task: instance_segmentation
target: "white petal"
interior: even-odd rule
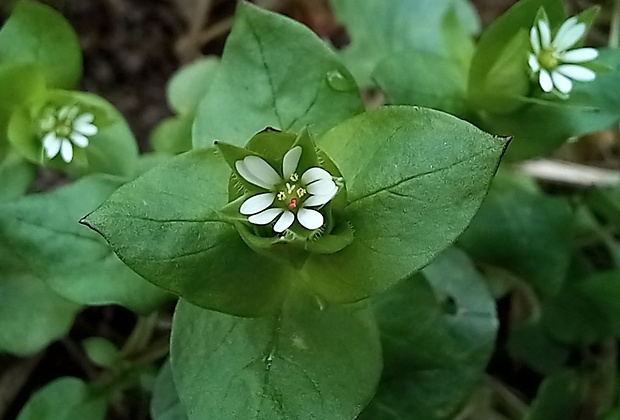
[[[337,185],[334,189],[330,194],[320,195],[312,195],[303,203],[303,207],[309,207],[320,206],[328,202],[335,196],[338,191]]]
[[[86,148],[89,144],[89,139],[85,136],[79,133],[75,132],[71,133],[70,138],[75,145],[81,148]]]
[[[324,179],[328,179],[331,180],[332,178],[331,174],[322,168],[317,167],[313,167],[304,172],[301,178],[302,183],[306,185],[310,184],[313,182]]]
[[[537,57],[533,54],[529,54],[529,56],[528,63],[532,71],[532,72],[537,73],[540,69],[540,64]]]
[[[94,120],[94,115],[90,113],[84,113],[75,119],[74,124],[77,123],[77,124],[88,123],[92,123]]]
[[[551,75],[554,86],[562,93],[567,94],[572,90],[573,84],[571,80],[557,71],[553,71]]]
[[[257,178],[248,170],[243,160],[239,160],[235,162],[235,167],[240,176],[249,182],[262,188],[269,189],[273,188],[273,185],[268,184]]]
[[[320,228],[324,223],[324,219],[323,215],[319,212],[311,209],[302,208],[297,212],[297,217],[301,225],[307,229],[312,230]]]
[[[54,132],[49,132],[43,139],[43,146],[45,150],[46,156],[51,159],[56,156],[59,152],[61,147],[62,141],[58,139]]]
[[[295,217],[293,213],[289,211],[285,211],[276,223],[273,228],[275,232],[280,233],[287,229],[294,223]]]
[[[280,208],[270,208],[257,214],[253,215],[248,218],[248,221],[253,224],[260,225],[265,225],[271,223],[275,218],[281,214],[284,210]]]
[[[560,27],[556,33],[553,42],[554,45],[557,45],[558,40],[561,40],[571,28],[573,28],[578,22],[578,21],[577,17],[573,16],[566,20]]]
[[[530,42],[533,50],[535,54],[539,55],[541,48],[540,43],[539,34],[538,30],[536,26],[533,26],[530,31]]]
[[[579,63],[591,61],[596,59],[599,54],[597,49],[588,47],[586,48],[581,48],[566,52],[561,57],[562,62],[574,63]]]
[[[282,182],[282,180],[277,172],[264,160],[256,156],[246,156],[243,161],[246,167],[253,176],[263,182],[263,183],[272,187]]]
[[[86,136],[92,136],[97,134],[98,132],[98,127],[93,124],[84,122],[78,123],[76,119],[76,122],[74,122],[73,127],[74,131]]]
[[[551,92],[553,88],[553,83],[550,75],[549,72],[544,69],[543,68],[540,72],[539,77],[539,83],[543,91],[547,92]]]
[[[557,69],[560,73],[574,80],[584,82],[593,81],[596,77],[596,73],[592,70],[582,66],[576,65],[567,64],[565,65],[560,65]]]
[[[538,27],[540,35],[540,40],[542,49],[548,48],[551,42],[551,33],[549,23],[545,20],[539,20],[538,23]]]
[[[322,179],[312,183],[306,186],[308,192],[313,195],[328,195],[333,193],[334,189],[337,189],[337,187],[333,180],[329,179]]]
[[[63,138],[60,152],[62,160],[66,162],[66,163],[70,163],[73,157],[73,148],[71,143],[68,139],[64,139]]]
[[[556,36],[554,43],[555,47],[560,51],[564,51],[573,46],[584,36],[587,29],[585,23],[578,23],[565,32],[562,36]]]
[[[283,159],[283,175],[285,180],[289,178],[297,169],[298,164],[302,153],[302,146],[296,146],[290,150],[286,153]]]
[[[263,193],[251,197],[242,204],[240,208],[240,213],[244,215],[250,215],[258,213],[266,209],[274,203],[275,197],[275,193]]]

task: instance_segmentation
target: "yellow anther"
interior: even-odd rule
[[[297,173],[293,173],[290,177],[290,181],[295,182],[297,182],[299,179],[299,177]]]
[[[307,194],[307,190],[301,187],[297,189],[297,196],[301,198],[302,197]]]
[[[291,185],[290,183],[286,183],[285,186],[288,194],[292,194],[296,187],[296,185]]]
[[[286,198],[286,193],[283,191],[279,191],[277,195],[277,199],[280,201],[284,201]]]

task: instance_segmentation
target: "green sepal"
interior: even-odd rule
[[[576,16],[579,22],[586,24],[586,31],[582,39],[572,48],[575,48],[583,46],[586,39],[588,33],[590,29],[594,23],[600,12],[601,8],[600,6],[592,6],[580,13]]]
[[[324,254],[332,254],[342,250],[354,242],[354,231],[351,225],[345,221],[341,221],[335,225],[333,229],[326,235],[319,235],[315,238],[308,239],[305,244],[305,249],[311,253]]]
[[[266,158],[256,153],[252,152],[247,149],[218,141],[214,143],[215,148],[224,159],[231,169],[232,171],[229,188],[231,195],[231,199],[235,199],[245,191],[251,193],[251,194],[265,192],[265,189],[251,183],[239,174],[236,167],[236,162],[240,161],[249,156],[253,156],[258,157],[268,162]],[[233,192],[235,191],[239,192],[236,194]]]

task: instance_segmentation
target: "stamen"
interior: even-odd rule
[[[286,193],[283,191],[279,191],[277,195],[277,199],[280,201],[284,201],[286,198]]]
[[[299,177],[297,173],[293,173],[290,177],[290,181],[295,182],[297,182],[299,179]]]
[[[307,194],[307,192],[305,188],[301,187],[297,189],[297,194],[300,198]]]
[[[295,189],[296,185],[292,185],[288,183],[286,183],[285,186],[288,194],[292,194]]]

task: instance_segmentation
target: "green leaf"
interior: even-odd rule
[[[207,56],[186,65],[177,71],[172,77],[167,86],[167,93],[168,99],[173,110],[182,115],[193,115],[197,109],[199,104],[211,86],[220,62],[219,58],[214,56]]]
[[[182,153],[192,149],[192,125],[194,121],[194,117],[184,116],[177,116],[165,119],[159,124],[155,128],[151,134],[151,144],[154,151],[159,153],[172,154],[172,155]]]
[[[151,415],[154,420],[187,420],[187,416],[179,398],[173,378],[170,362],[166,361],[162,367],[158,375],[153,389],[153,393],[150,406],[150,411]]]
[[[498,325],[494,301],[484,283],[484,279],[475,269],[472,263],[462,251],[450,249],[440,256],[417,276],[410,278],[374,300],[382,339],[385,368],[382,382],[375,398],[359,419],[377,420],[401,418],[406,419],[450,419],[472,392],[483,373],[493,351]]]
[[[80,379],[71,377],[64,377],[55,380],[34,394],[19,414],[17,420],[63,420],[86,419],[91,420],[104,419],[107,408],[107,402],[105,398],[94,393],[92,389]]]
[[[568,284],[555,299],[544,306],[542,320],[549,334],[562,342],[572,344],[593,343],[604,338],[620,336],[620,271],[598,272],[588,278],[575,280]]]
[[[120,351],[119,351],[118,347],[108,340],[102,337],[91,337],[82,341],[82,345],[89,359],[96,365],[102,367],[113,367],[121,361]]]
[[[384,107],[366,113],[342,123],[317,141],[317,145],[336,163],[346,183],[349,203],[342,217],[350,222],[355,232],[355,240],[350,246],[333,255],[311,255],[301,273],[310,287],[327,300],[341,302],[356,301],[386,289],[423,267],[457,238],[469,223],[480,205],[506,145],[506,140],[491,136],[456,118],[436,111],[409,107]]]
[[[11,153],[0,161],[0,202],[7,201],[24,195],[34,180],[36,175],[36,168],[22,159],[18,155]]]
[[[61,14],[50,7],[30,0],[22,0],[17,4],[10,17],[0,31],[0,63],[26,63],[36,65],[44,75],[49,87],[56,88],[70,89],[77,85],[81,77],[82,69],[82,57],[78,37],[70,25]]]
[[[432,53],[420,52],[399,52],[383,60],[376,69],[373,76],[379,87],[386,95],[388,103],[394,104],[415,105],[439,110],[460,116],[465,116],[469,113],[466,98],[467,79],[464,71],[456,62]]]
[[[570,209],[566,201],[512,188],[492,189],[470,226],[460,238],[459,243],[479,264],[506,270],[528,283],[543,297],[550,297],[558,292],[567,274],[571,257],[570,236],[572,217]]]
[[[579,405],[582,397],[582,384],[578,374],[571,371],[565,371],[546,378],[540,387],[531,407],[525,419],[528,420],[563,420],[573,418],[577,418]]]
[[[215,139],[242,146],[251,136],[269,126],[285,131],[297,132],[308,125],[313,134],[321,134],[343,120],[357,114],[364,109],[356,83],[332,50],[307,27],[286,17],[260,9],[246,2],[239,4],[232,31],[228,39],[220,67],[208,93],[199,106],[193,132],[194,147],[210,147]]]
[[[77,304],[68,301],[56,294],[52,289],[47,286],[39,275],[33,271],[29,265],[29,255],[21,255],[17,253],[13,246],[5,241],[5,233],[0,226],[0,351],[21,355],[28,355],[41,350],[49,344],[67,333],[79,308]]]
[[[620,82],[620,49],[600,49],[599,61],[613,69],[609,73],[600,73],[595,81],[586,83],[576,82],[568,100],[548,100],[543,96],[535,97],[534,101],[516,113],[507,115],[487,114],[486,119],[481,122],[481,127],[495,133],[513,135],[514,139],[507,155],[511,159],[521,159],[548,154],[563,144],[567,139],[612,127],[620,121],[620,90],[616,89]]]
[[[568,360],[570,353],[570,349],[555,340],[549,335],[544,327],[540,322],[529,321],[511,328],[508,344],[509,355],[514,359],[523,362],[530,368],[544,375],[548,375],[558,371]]]
[[[3,63],[0,67],[0,84],[4,87],[0,93],[0,106],[11,109],[16,107],[41,98],[45,91],[45,80],[42,72],[35,66],[31,64],[7,64]]]
[[[294,295],[290,297],[278,313],[258,319],[243,319],[208,311],[191,305],[182,299],[179,303],[174,318],[171,351],[172,370],[180,397],[191,419],[219,418],[226,419],[286,420],[291,419],[353,419],[372,397],[381,372],[381,352],[378,334],[371,311],[363,304],[352,307],[332,306],[323,307],[315,298]]]
[[[452,0],[395,0],[378,2],[373,0],[332,0],[331,4],[339,21],[344,24],[351,39],[351,44],[343,50],[343,60],[353,72],[358,82],[364,86],[370,84],[371,74],[384,58],[401,52],[434,54],[444,58],[453,57],[446,35],[445,19],[457,2]],[[457,19],[449,30],[455,30],[455,26],[460,24]]]
[[[130,267],[152,283],[181,296],[196,305],[242,316],[255,316],[273,311],[282,301],[292,275],[285,267],[255,253],[246,245],[232,226],[222,220],[218,211],[228,203],[228,186],[230,171],[224,159],[211,148],[185,153],[155,168],[120,188],[99,208],[85,218],[84,222],[105,237],[119,257]]]
[[[136,141],[130,129],[122,116],[113,105],[97,95],[81,92],[56,90],[49,92],[43,101],[28,109],[24,109],[14,113],[9,124],[8,133],[10,142],[20,154],[30,161],[56,169],[66,171],[75,176],[81,176],[91,173],[106,173],[115,175],[130,176],[134,174],[138,152]],[[58,156],[51,160],[44,160],[42,149],[42,138],[44,134],[40,129],[40,121],[42,113],[47,108],[60,108],[67,105],[72,106],[78,106],[81,111],[94,114],[95,118],[94,124],[100,129],[97,134],[89,137],[90,143],[85,149],[74,147],[74,157],[72,162],[68,164],[64,163]]]
[[[469,92],[475,96],[487,91],[485,87],[489,82],[490,73],[496,66],[498,59],[503,53],[511,41],[521,30],[528,34],[540,9],[544,8],[551,23],[552,27],[563,22],[565,18],[564,6],[562,0],[520,0],[505,13],[493,22],[483,33],[478,43],[471,65],[469,77]],[[527,70],[527,60],[526,51],[524,51],[523,68]]]
[[[0,205],[0,236],[4,245],[9,249],[8,254],[10,260],[2,264],[16,265],[15,272],[3,268],[0,282],[16,283],[21,276],[24,282],[44,281],[59,294],[69,300],[88,305],[119,304],[142,313],[147,313],[155,309],[166,300],[166,295],[137,275],[122,263],[98,235],[79,225],[80,218],[104,201],[121,183],[118,179],[105,176],[95,176],[82,179],[74,184],[49,193],[31,195]]]

